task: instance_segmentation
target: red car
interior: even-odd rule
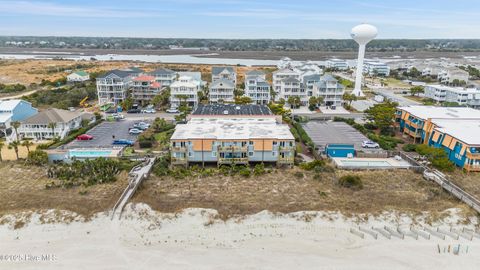
[[[86,134],[81,134],[83,135],[79,135],[77,138],[77,140],[92,140],[93,138],[93,136]]]

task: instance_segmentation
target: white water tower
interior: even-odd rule
[[[357,96],[364,96],[364,95],[361,89],[362,83],[362,77],[364,58],[365,54],[366,44],[373,40],[377,35],[378,31],[376,27],[368,24],[361,24],[354,27],[351,31],[351,35],[352,39],[356,41],[359,45],[359,50],[357,64],[355,84],[355,87],[352,93]]]

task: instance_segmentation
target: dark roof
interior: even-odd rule
[[[266,74],[262,71],[258,70],[250,70],[252,71],[248,71],[246,74],[246,76],[261,76]]]
[[[145,72],[141,69],[137,67],[130,67],[124,70],[126,71],[130,71],[132,73],[141,73]]]
[[[211,104],[207,105],[199,104],[196,110],[191,115],[273,115],[269,108],[265,105],[248,104],[248,105],[224,104]],[[228,111],[228,114],[225,114],[225,111]]]
[[[212,67],[212,74],[215,75],[219,74],[226,69],[228,72],[233,73],[234,73],[234,71],[233,67],[222,66],[218,67],[218,66],[216,67]]]
[[[133,72],[132,71],[122,70],[115,69],[115,70],[108,71],[108,72],[98,77],[99,78],[105,78],[112,74],[117,76],[121,78],[124,78],[129,76],[132,75]]]
[[[175,73],[175,71],[165,68],[159,68],[150,73],[150,74],[154,75],[157,74],[161,75],[159,74],[170,74]]]
[[[297,83],[301,82],[297,79],[292,77],[288,77],[284,79],[283,78],[283,82],[293,83]]]

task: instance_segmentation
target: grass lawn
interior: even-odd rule
[[[383,79],[387,86],[391,87],[406,88],[411,88],[412,86],[410,84],[406,83],[394,78],[390,77]],[[380,81],[380,79],[376,79],[375,81]]]

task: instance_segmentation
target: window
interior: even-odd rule
[[[212,151],[212,157],[217,157],[217,152],[216,151]]]
[[[249,156],[252,157],[254,154],[254,152],[249,152]]]
[[[272,151],[272,156],[276,156],[277,154],[277,152],[276,151]]]
[[[189,157],[193,157],[193,152],[189,152]]]
[[[253,141],[249,141],[249,145],[254,145],[254,142]]]

